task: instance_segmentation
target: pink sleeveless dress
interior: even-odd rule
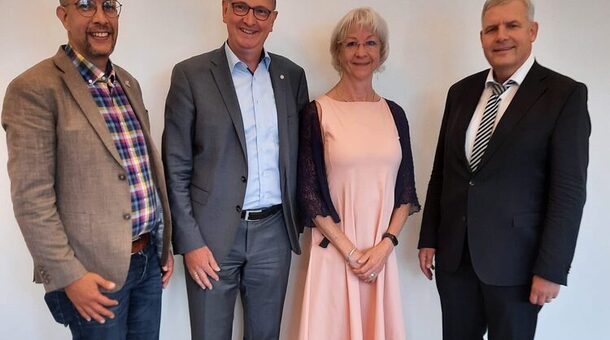
[[[350,240],[362,251],[380,242],[383,234],[388,228],[394,204],[394,192],[396,179],[402,156],[396,127],[388,105],[384,99],[377,102],[340,102],[325,95],[317,99],[321,109],[319,115],[324,151],[325,164],[332,202],[341,219],[340,227]],[[325,249],[318,245],[324,237],[316,228],[312,228],[312,243],[305,287],[299,335],[299,340],[405,340],[405,333],[402,312],[396,252],[391,253],[384,268],[373,283],[365,283],[353,274],[343,255],[331,244]]]

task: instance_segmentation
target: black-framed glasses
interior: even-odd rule
[[[96,13],[98,8],[97,6],[97,2],[92,0],[79,0],[71,5],[74,5],[78,13],[85,17],[93,17]],[[102,9],[104,13],[107,17],[115,18],[119,16],[121,11],[122,5],[121,3],[115,0],[106,0],[102,2]]]
[[[231,5],[234,14],[240,16],[246,16],[251,9],[255,18],[259,20],[264,21],[268,19],[273,11],[265,7],[261,6],[250,7],[249,5],[243,2],[232,2]]]

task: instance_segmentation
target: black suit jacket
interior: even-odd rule
[[[496,128],[477,171],[470,171],[464,148],[467,129],[483,90],[488,70],[468,77],[453,85],[449,90],[426,201],[419,243],[419,247],[436,248],[436,265],[439,270],[454,271],[459,267],[466,236],[474,270],[482,281],[488,284],[501,286],[529,284],[533,273],[551,281],[565,285],[573,256],[586,194],[586,177],[588,161],[588,141],[591,127],[587,106],[587,90],[585,85],[534,63]]]

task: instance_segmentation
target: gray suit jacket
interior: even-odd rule
[[[35,267],[34,277],[36,282],[43,283],[47,292],[63,288],[89,271],[97,273],[116,283],[119,290],[125,281],[130,263],[132,238],[131,203],[130,189],[120,157],[106,125],[81,75],[61,47],[55,56],[36,65],[15,79],[8,87],[2,113],[2,124],[6,132],[9,157],[8,166],[15,215],[33,259]],[[165,221],[162,264],[166,261],[170,249],[171,221],[161,159],[151,139],[148,114],[143,103],[139,84],[129,73],[115,65],[116,74],[141,124],[147,144],[153,174],[163,207]]]
[[[176,252],[182,254],[207,245],[212,251],[218,261],[225,257],[232,246],[240,220],[241,206],[244,200],[247,178],[247,158],[243,122],[224,47],[186,60],[175,66],[166,105],[165,130],[163,136],[163,156],[167,179],[168,190],[175,228],[173,240]],[[297,224],[296,175],[298,144],[298,113],[309,101],[305,74],[302,68],[282,56],[271,54],[270,72],[275,98],[278,117],[280,152],[279,164],[284,218],[293,251],[300,253]]]

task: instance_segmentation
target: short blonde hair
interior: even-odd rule
[[[386,60],[389,54],[388,29],[386,21],[375,11],[369,7],[360,7],[352,10],[345,15],[337,24],[332,33],[330,43],[330,51],[332,58],[332,66],[341,74],[343,70],[340,63],[339,56],[343,43],[350,31],[354,28],[363,28],[370,29],[373,33],[377,35],[380,41],[380,67]]]

